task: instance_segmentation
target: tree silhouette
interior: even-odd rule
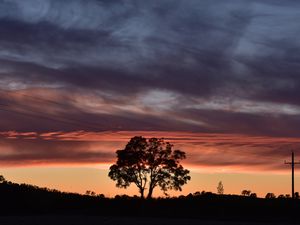
[[[0,183],[4,183],[6,181],[4,177],[1,175],[0,176]]]
[[[96,196],[96,193],[93,191],[87,190],[85,194],[86,195],[92,196]]]
[[[144,198],[145,189],[149,189],[147,198],[152,198],[153,191],[156,186],[159,186],[162,191],[166,194],[167,190],[177,190],[182,191],[181,187],[190,180],[189,171],[183,167],[180,163],[181,160],[186,158],[185,152],[178,150],[173,150],[173,145],[161,138],[151,138],[147,140],[146,138],[140,136],[136,136],[131,139],[123,150],[119,150],[116,152],[117,156],[117,162],[110,167],[109,176],[112,180],[117,181],[116,186],[120,188],[127,188],[133,182],[139,189],[141,198]]]
[[[291,195],[290,194],[286,194],[285,197],[286,198],[291,198]]]
[[[276,195],[273,193],[267,193],[265,197],[267,199],[272,199],[276,198]]]
[[[251,192],[250,190],[243,190],[241,194],[244,196],[250,196]]]
[[[285,195],[284,194],[280,194],[280,196],[279,194],[277,198],[281,199],[285,198]]]
[[[255,198],[257,198],[257,194],[256,193],[252,193],[251,192],[250,197]]]
[[[221,195],[224,194],[224,189],[222,181],[221,180],[218,184],[217,189],[217,193]]]

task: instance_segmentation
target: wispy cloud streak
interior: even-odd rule
[[[115,151],[123,148],[130,138],[136,135],[141,135],[147,137],[163,137],[168,141],[174,144],[176,148],[186,151],[188,158],[185,163],[191,168],[204,169],[210,168],[216,171],[244,172],[251,171],[279,171],[287,169],[282,163],[284,159],[288,159],[292,150],[300,154],[298,151],[300,144],[300,138],[283,138],[259,136],[252,136],[233,134],[217,134],[178,132],[148,132],[144,131],[136,132],[125,131],[121,132],[93,132],[78,131],[74,132],[29,133],[9,132],[1,132],[1,148],[0,161],[2,165],[7,165],[62,164],[108,164],[113,162],[115,158]]]

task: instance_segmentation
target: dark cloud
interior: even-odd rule
[[[28,89],[28,95],[44,98],[43,102],[27,98],[0,96],[1,117],[6,119],[0,121],[2,130],[38,131],[73,130],[83,129],[92,130],[96,127],[100,130],[178,130],[202,132],[241,133],[247,134],[277,136],[296,136],[299,132],[300,96],[299,55],[300,43],[297,38],[300,32],[297,22],[300,18],[297,9],[300,5],[294,1],[257,1],[239,0],[221,1],[157,1],[142,2],[138,1],[34,1],[12,1],[0,1],[0,88],[17,93]],[[58,93],[55,98],[44,95],[34,89],[44,89],[47,94],[50,89]]]
[[[259,135],[278,136],[286,137],[290,136],[299,137],[299,129],[300,121],[298,115],[288,115],[277,114],[276,112],[270,113],[252,113],[238,112],[223,110],[207,110],[203,109],[198,110],[192,109],[187,109],[182,112],[182,117],[187,117],[192,119],[196,121],[201,121],[209,125],[210,129],[217,132],[232,133],[239,133],[251,135]]]
[[[102,104],[94,109],[87,109],[86,106],[76,105],[76,99],[72,98],[75,95],[65,90],[58,92],[57,88],[54,92],[57,96],[48,94],[49,98],[37,97],[35,94],[40,92],[45,93],[46,89],[42,89],[21,93],[17,93],[13,92],[9,93],[1,91],[0,104],[0,113],[1,117],[6,119],[0,121],[0,130],[4,131],[8,130],[44,132],[51,131],[92,130],[90,131],[121,130],[129,131],[134,130],[144,130],[148,131],[155,130],[165,131],[172,130],[183,130],[187,131],[191,129],[206,131],[205,126],[201,127],[191,124],[187,124],[179,118],[169,118],[158,115],[151,114],[150,111],[146,112],[141,112],[129,111],[123,108],[127,105],[122,101],[116,101],[109,99],[103,99]],[[89,96],[85,98],[91,98],[94,96]],[[116,110],[110,107],[116,107],[117,111]],[[83,93],[79,94],[80,98]]]

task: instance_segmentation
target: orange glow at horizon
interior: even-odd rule
[[[95,168],[85,167],[24,167],[22,168],[4,168],[0,170],[0,173],[4,175],[7,180],[18,183],[25,183],[68,192],[74,192],[83,194],[88,190],[94,191],[98,194],[103,194],[108,197],[113,197],[118,194],[120,195],[124,194],[133,196],[134,195],[138,195],[138,189],[132,184],[128,189],[122,189],[115,187],[115,183],[107,177],[108,170]],[[251,191],[257,193],[259,197],[264,197],[267,192],[272,192],[277,195],[282,194],[290,194],[290,174],[274,174],[262,173],[258,174],[244,173],[202,173],[191,171],[192,180],[185,185],[182,192],[177,192],[173,191],[167,192],[172,196],[185,195],[199,191],[208,191],[216,193],[216,188],[219,181],[223,182],[225,190],[225,194],[241,194],[242,190],[246,189]],[[296,174],[295,181],[296,191],[300,192],[300,174]],[[157,187],[155,190],[155,196],[164,196],[162,192]]]

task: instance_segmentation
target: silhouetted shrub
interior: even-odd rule
[[[250,196],[251,192],[250,190],[244,190],[240,193],[244,196]]]
[[[250,197],[255,198],[257,198],[257,194],[256,193],[252,193],[251,192]]]
[[[279,194],[277,198],[282,199],[286,198],[285,197],[285,195],[281,194],[280,195]]]
[[[276,195],[273,193],[267,193],[265,197],[267,199],[272,199],[276,198]]]
[[[224,193],[224,187],[222,182],[221,180],[218,184],[217,188],[217,192],[219,195],[223,195]]]
[[[6,181],[4,177],[1,175],[0,176],[0,183],[4,183]]]

